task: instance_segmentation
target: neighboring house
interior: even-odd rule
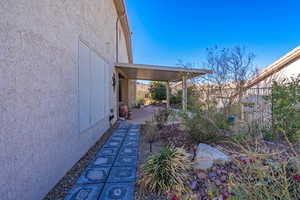
[[[297,47],[264,69],[259,73],[247,82],[247,89],[244,95],[243,100],[245,105],[243,109],[245,119],[251,121],[258,120],[264,122],[271,121],[271,103],[265,100],[264,96],[271,94],[271,89],[273,81],[277,81],[279,82],[285,79],[289,79],[292,77],[296,77],[300,75],[300,47]]]
[[[58,0],[29,0],[25,1],[1,1],[0,6],[0,154],[1,167],[0,174],[0,199],[11,200],[40,200],[88,150],[118,118],[119,104],[126,104],[130,107],[135,104],[135,79],[170,81],[186,80],[185,73],[192,73],[195,77],[210,72],[206,70],[188,70],[179,68],[145,65],[134,65],[132,60],[130,32],[123,0],[88,0],[84,1]]]

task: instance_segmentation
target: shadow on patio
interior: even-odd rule
[[[155,112],[157,112],[159,110],[165,108],[161,106],[150,105],[139,109],[135,108],[131,110],[132,114],[131,115],[131,119],[129,120],[127,120],[127,122],[135,124],[144,124],[145,122],[146,121],[151,120]]]

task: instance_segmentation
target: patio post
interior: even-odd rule
[[[182,107],[183,111],[187,111],[187,77],[185,73],[182,77]]]
[[[171,108],[170,107],[170,85],[168,80],[166,83],[166,96],[167,100],[166,98],[167,102],[167,109]]]

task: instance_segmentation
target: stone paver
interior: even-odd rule
[[[97,199],[101,192],[104,186],[104,184],[91,184],[87,185],[75,185],[71,191],[66,197],[65,200],[92,200]]]
[[[116,200],[133,200],[134,198],[134,183],[132,182],[130,183],[114,183],[106,184],[104,189],[103,190],[99,200],[109,200],[107,199]]]
[[[103,146],[94,159],[82,173],[74,187],[69,192],[65,199],[66,200],[134,200],[134,192],[138,159],[138,146],[139,142],[140,126],[137,124],[122,123]]]

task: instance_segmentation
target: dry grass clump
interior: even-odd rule
[[[149,157],[144,165],[142,165],[142,174],[139,183],[143,192],[151,192],[160,195],[170,192],[180,193],[189,192],[189,177],[188,173],[191,168],[191,163],[187,156],[186,152],[183,148],[165,147],[159,153],[153,154]]]
[[[278,199],[291,200],[296,200],[300,199],[300,159],[299,155],[291,153],[289,157],[284,157],[282,152],[266,152],[262,145],[258,141],[251,143],[246,144],[248,145],[236,145],[240,152],[234,157],[233,161],[241,172],[237,174],[232,174],[230,184],[235,199],[245,199],[268,200]]]

